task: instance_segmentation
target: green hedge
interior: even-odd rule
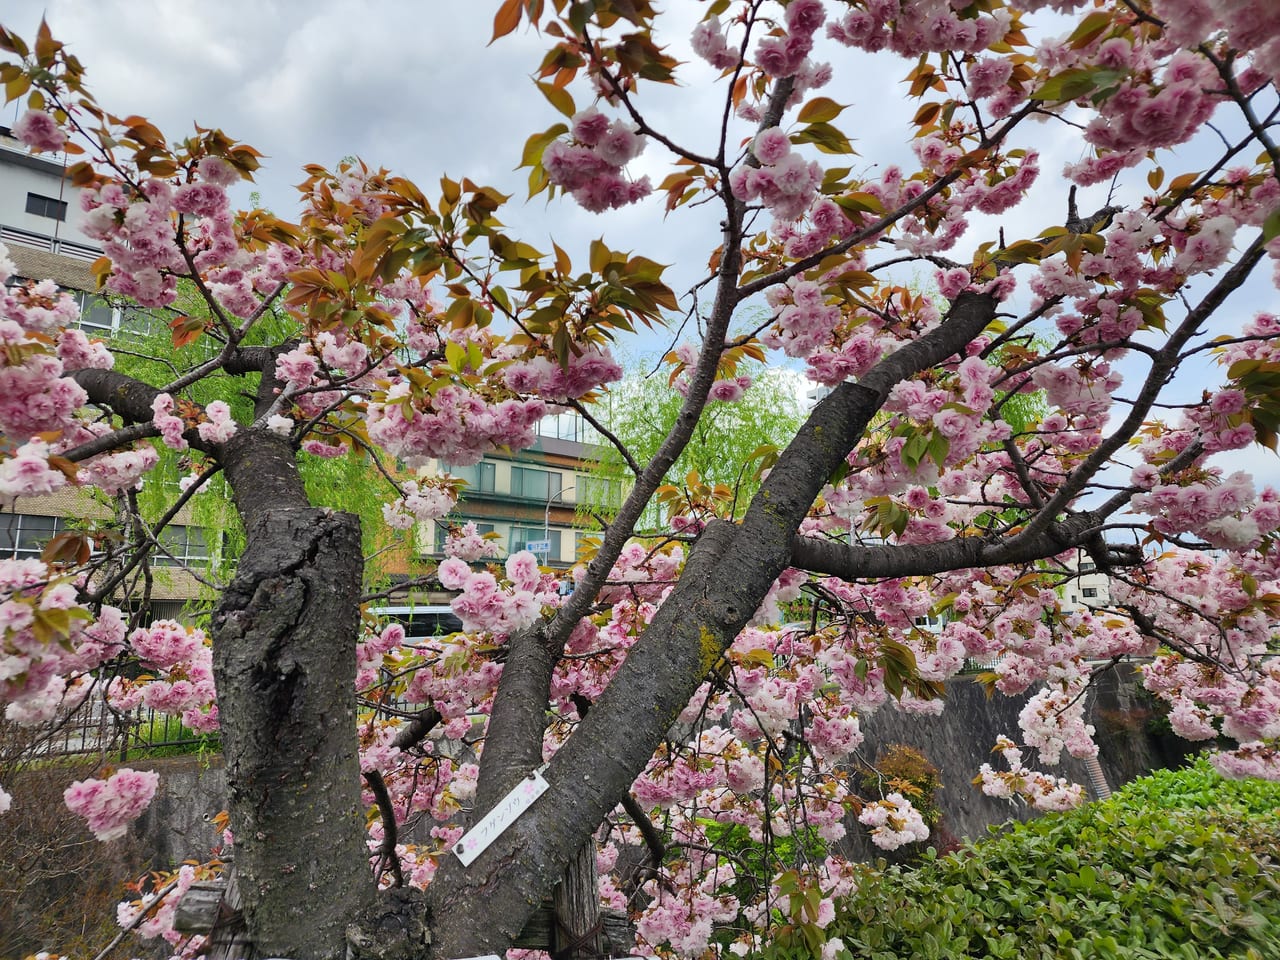
[[[1112,801],[1131,808],[1223,810],[1227,808],[1238,808],[1242,813],[1256,815],[1280,812],[1280,783],[1253,778],[1234,780],[1223,778],[1202,754],[1190,766],[1177,770],[1162,770],[1134,781],[1117,791]]]
[[[1274,811],[1280,787],[1256,782],[1224,782],[1208,767],[1199,763],[1188,770],[1146,778],[1109,800],[1066,814],[1046,816],[939,858],[930,853],[918,868],[870,869],[854,895],[842,904],[824,935],[841,938],[852,957],[873,960],[976,958],[1121,958],[1143,960],[1280,957],[1280,815]],[[778,942],[773,954],[799,953]]]

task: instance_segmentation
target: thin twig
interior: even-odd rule
[[[101,951],[92,960],[104,960],[123,940],[130,933],[140,926],[151,912],[162,903],[164,899],[179,883],[181,877],[175,877],[157,894],[152,902],[144,906],[133,920]]]

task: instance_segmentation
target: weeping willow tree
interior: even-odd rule
[[[761,483],[761,469],[803,422],[804,411],[799,392],[804,380],[793,371],[767,368],[762,363],[740,363],[737,373],[750,379],[751,385],[738,401],[710,402],[688,445],[667,472],[665,482],[675,499],[715,499],[719,516],[740,516]],[[599,409],[604,423],[640,465],[647,464],[677,420],[684,398],[671,384],[666,370],[648,374],[633,365],[633,372],[613,387]],[[631,471],[619,450],[605,444],[580,497],[580,512],[589,517],[610,516]],[[649,505],[641,525],[654,529],[662,523],[661,505],[657,500]]]

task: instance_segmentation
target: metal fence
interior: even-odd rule
[[[97,753],[113,755],[122,760],[165,752],[180,753],[220,750],[217,734],[202,734],[183,725],[180,718],[142,706],[128,712],[111,710],[99,702],[76,711],[40,735],[39,741],[33,745],[36,752],[47,755],[79,755]]]

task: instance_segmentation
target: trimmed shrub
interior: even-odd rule
[[[1184,771],[1167,772],[1136,782],[1112,799],[1066,814],[1048,815],[938,858],[931,850],[917,869],[868,869],[854,894],[839,905],[836,918],[824,931],[826,938],[840,937],[851,956],[871,960],[977,958],[1112,958],[1130,960],[1199,960],[1204,957],[1255,960],[1280,956],[1280,868],[1275,859],[1280,840],[1279,785],[1223,780],[1203,761]],[[770,952],[779,955],[801,952],[781,941]]]
[[[1117,791],[1112,798],[1114,802],[1132,808],[1223,810],[1227,808],[1237,808],[1244,814],[1257,815],[1280,812],[1280,783],[1253,778],[1236,780],[1224,778],[1215,770],[1206,757],[1201,755],[1185,768],[1177,770],[1162,770],[1134,781]]]
[[[932,828],[941,820],[941,812],[936,802],[936,792],[942,788],[941,773],[920,750],[905,744],[891,744],[881,750],[872,769],[861,776],[861,784],[867,796],[883,798],[888,792],[899,792],[909,799],[919,812],[926,825]]]

